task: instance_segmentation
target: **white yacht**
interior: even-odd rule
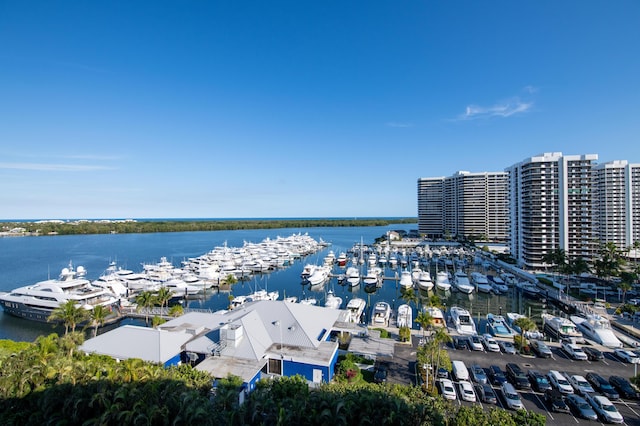
[[[454,306],[450,308],[450,314],[452,323],[459,334],[466,335],[473,335],[477,334],[476,325],[468,310],[461,307]]]
[[[400,277],[399,284],[401,288],[406,289],[411,289],[413,286],[413,281],[411,275],[412,274],[406,269],[401,272]]]
[[[437,307],[433,306],[428,306],[424,308],[427,313],[431,316],[432,320],[432,326],[437,327],[445,327],[446,325],[444,315],[441,309]]]
[[[462,269],[458,269],[454,275],[454,282],[453,284],[457,289],[463,293],[470,294],[474,291],[475,287],[471,284],[467,274]]]
[[[450,280],[449,277],[449,273],[446,271],[438,271],[436,275],[436,280],[435,285],[438,290],[445,291],[445,292],[450,290],[451,286]]]
[[[396,322],[397,326],[400,327],[406,326],[407,327],[412,328],[413,319],[412,316],[412,308],[407,304],[403,304],[398,307],[397,311],[397,315]]]
[[[69,268],[63,268],[58,278],[42,281],[32,285],[17,288],[8,293],[0,293],[0,304],[6,312],[15,316],[32,320],[46,322],[52,311],[70,300],[75,301],[82,309],[91,310],[97,306],[111,307],[117,305],[119,299],[107,289],[92,285],[90,281],[85,278],[86,271],[81,265],[75,270],[70,263]]]
[[[493,276],[492,279],[491,285],[493,289],[494,293],[499,294],[506,293],[510,290],[506,284],[503,279],[498,276]]]
[[[427,291],[431,290],[434,286],[434,284],[432,280],[431,275],[428,270],[423,270],[419,275],[417,285],[418,283],[418,288]]]
[[[584,337],[594,341],[597,343],[609,348],[622,348],[623,344],[615,334],[611,327],[610,322],[608,319],[598,314],[589,314],[585,317],[579,316],[571,316],[570,319],[577,327]]]
[[[358,268],[354,266],[349,266],[346,271],[345,276],[346,274],[346,280],[349,284],[349,285],[353,287],[359,285],[360,283],[361,278],[360,276],[360,272]]]
[[[570,319],[548,314],[541,314],[544,325],[544,332],[551,336],[560,340],[566,339],[574,342],[575,343],[584,343],[584,337],[582,333],[575,324]]]
[[[342,298],[338,296],[336,296],[332,290],[329,290],[326,297],[325,302],[325,307],[327,307],[333,309],[339,309],[342,304]]]
[[[489,293],[493,291],[493,289],[486,275],[476,271],[471,273],[471,282],[476,288],[478,292]]]
[[[325,265],[321,266],[316,266],[313,271],[311,275],[307,279],[308,283],[312,286],[317,286],[327,281],[329,276],[330,268]]]
[[[391,308],[390,304],[384,301],[378,301],[374,306],[373,314],[372,317],[372,321],[373,325],[380,325],[387,326],[388,324],[391,312]]]
[[[350,299],[347,305],[347,309],[350,313],[350,322],[359,323],[362,315],[366,306],[366,302],[364,299],[355,297],[357,298]]]

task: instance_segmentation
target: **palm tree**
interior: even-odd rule
[[[532,331],[537,329],[537,325],[535,323],[531,318],[527,317],[520,317],[514,321],[514,325],[518,326],[521,331],[521,336],[520,353],[525,345],[525,340],[524,336],[525,332]]]
[[[418,301],[418,297],[413,289],[403,289],[401,293],[400,298],[404,300],[410,307],[413,303],[413,305],[417,306]]]
[[[423,310],[421,310],[418,314],[415,321],[421,326],[423,332],[423,336],[424,338],[425,329],[430,328],[432,324],[433,320],[433,317],[427,312]]]
[[[173,295],[171,291],[166,287],[163,286],[157,291],[155,296],[156,298],[157,304],[158,302],[163,309],[166,305],[167,306]]]
[[[169,309],[169,315],[173,317],[178,317],[184,314],[184,308],[182,305],[178,304],[174,305]]]
[[[109,313],[109,312],[105,307],[101,305],[96,305],[90,313],[90,317],[93,328],[93,337],[97,336],[98,327],[103,326]]]
[[[47,320],[51,322],[57,321],[64,323],[65,329],[65,336],[71,329],[71,332],[75,332],[75,327],[89,316],[88,311],[83,308],[73,300],[69,300],[62,304],[57,308],[54,309]]]
[[[543,256],[542,261],[547,264],[551,265],[553,270],[559,271],[563,269],[567,263],[567,256],[565,250],[560,248],[558,248],[553,250],[549,251]]]
[[[143,308],[146,308],[145,315],[145,322],[148,326],[148,308],[154,307],[156,298],[152,292],[148,291],[144,291],[136,296],[136,302],[138,311]]]

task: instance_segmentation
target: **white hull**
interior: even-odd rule
[[[402,327],[406,326],[407,327],[412,328],[412,322],[413,324],[412,315],[412,309],[408,304],[403,304],[398,307],[397,317],[396,322],[398,327]]]

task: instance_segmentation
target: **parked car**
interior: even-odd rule
[[[544,398],[550,409],[554,412],[569,412],[569,408],[566,404],[562,393],[556,389],[551,388],[545,391]]]
[[[483,337],[483,341],[484,347],[487,352],[500,352],[500,347],[498,343],[494,337],[490,334],[488,333],[481,336]]]
[[[574,393],[573,388],[569,382],[563,374],[556,370],[550,370],[547,376],[549,380],[553,387],[565,395],[568,394]]]
[[[453,382],[449,379],[442,379],[438,381],[440,387],[440,391],[442,395],[445,399],[454,400],[458,399],[457,398],[457,394],[454,387]]]
[[[472,386],[470,382],[466,381],[462,381],[458,382],[460,398],[466,401],[473,402],[477,401],[476,400],[476,396]]]
[[[388,373],[388,369],[387,365],[383,364],[379,364],[374,373],[374,382],[377,383],[383,383],[387,381]]]
[[[566,375],[566,377],[574,389],[574,391],[580,395],[585,396],[588,394],[595,392],[593,388],[587,380],[581,375]]]
[[[500,340],[499,339],[498,344],[500,348],[503,353],[511,355],[515,355],[517,352],[515,347],[512,342],[504,340]]]
[[[499,366],[495,365],[491,365],[488,371],[489,371],[488,375],[490,382],[494,385],[501,386],[504,382],[508,382],[504,372],[503,371]]]
[[[618,348],[614,350],[614,355],[623,361],[629,363],[640,363],[640,357],[632,351]]]
[[[613,387],[605,378],[598,374],[594,372],[588,372],[585,377],[587,380],[597,392],[599,392],[611,400],[615,400],[619,399],[619,395],[617,391]]]
[[[527,375],[531,383],[532,387],[535,391],[541,392],[545,392],[547,390],[552,388],[552,387],[548,380],[542,373],[537,370],[528,370]]]
[[[493,388],[490,384],[475,384],[475,390],[477,395],[481,402],[492,404],[497,404],[497,396]]]
[[[507,407],[514,410],[523,409],[524,406],[517,392],[512,384],[508,382],[502,384],[501,388]]]
[[[530,389],[531,385],[526,375],[523,371],[517,364],[513,363],[506,363],[506,376],[509,381],[518,389]]]
[[[470,349],[469,348],[469,342],[468,337],[464,336],[459,336],[455,338],[454,339],[454,345],[455,349],[462,350]]]
[[[478,351],[483,351],[484,349],[483,342],[482,344],[482,339],[477,335],[472,335],[468,337],[469,347],[470,345],[471,350]]]
[[[537,356],[543,358],[550,358],[552,355],[551,349],[546,345],[546,343],[540,340],[531,340],[530,343],[530,347]]]
[[[477,364],[473,364],[469,369],[470,376],[473,382],[475,382],[479,384],[485,384],[489,381],[488,380],[487,376],[484,370],[481,366]]]
[[[623,423],[625,418],[621,415],[611,401],[605,396],[599,395],[590,395],[586,397],[586,398],[589,403],[598,415],[602,421],[609,423]]]
[[[587,359],[591,361],[596,361],[603,360],[604,356],[603,352],[595,348],[587,346],[582,348],[586,355],[587,355]]]
[[[440,367],[437,372],[436,374],[436,378],[439,379],[448,379],[450,378],[450,374],[448,370],[446,368]]]
[[[598,419],[597,413],[593,409],[591,405],[582,397],[576,394],[572,394],[566,396],[565,402],[569,407],[572,412],[577,416],[581,418],[594,421]]]
[[[640,399],[640,393],[626,378],[619,376],[613,376],[609,377],[609,382],[622,398],[631,399]]]
[[[574,360],[587,360],[588,358],[586,354],[577,344],[572,343],[568,341],[564,341],[560,344],[562,349],[568,356],[568,357]]]

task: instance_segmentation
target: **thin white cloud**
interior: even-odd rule
[[[500,117],[504,118],[519,114],[527,113],[533,106],[533,102],[524,102],[518,98],[514,98],[504,102],[490,106],[467,105],[465,113],[459,116],[456,120],[464,120],[487,119],[495,117]]]
[[[24,170],[35,171],[67,172],[81,172],[103,170],[112,170],[113,168],[103,166],[89,165],[79,165],[57,164],[31,163],[0,163],[0,169]]]
[[[389,122],[385,124],[387,125],[385,126],[396,128],[406,128],[413,127],[413,125],[412,123],[394,122]]]

